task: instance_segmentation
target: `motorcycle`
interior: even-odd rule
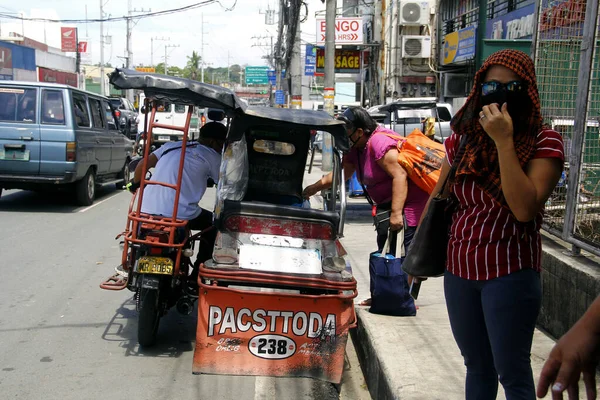
[[[126,288],[135,293],[136,308],[138,312],[138,340],[141,346],[150,346],[155,343],[160,320],[173,306],[184,315],[191,314],[198,296],[196,279],[189,277],[193,266],[191,258],[194,254],[195,245],[201,241],[209,228],[193,235],[187,226],[188,221],[176,218],[182,181],[185,152],[188,141],[188,131],[195,106],[201,106],[204,100],[207,106],[220,105],[222,109],[232,112],[238,106],[235,102],[220,104],[218,98],[229,94],[229,90],[210,87],[210,91],[200,99],[196,98],[189,104],[185,126],[173,126],[157,123],[155,117],[158,103],[153,95],[148,93],[146,97],[146,122],[147,132],[143,149],[143,156],[135,158],[130,164],[130,170],[135,170],[138,163],[142,162],[144,171],[153,148],[152,133],[155,128],[178,130],[182,132],[181,160],[176,184],[172,184],[150,180],[151,172],[142,177],[139,188],[135,193],[130,203],[125,231],[116,237],[122,239],[122,262],[115,274],[104,281],[99,287],[108,290],[122,290]],[[154,216],[140,212],[145,187],[155,184],[171,188],[176,192],[171,217]],[[111,77],[111,82],[121,79],[123,75],[133,73],[134,77],[127,77],[135,80],[135,72],[118,70]],[[168,90],[165,96],[169,96]]]

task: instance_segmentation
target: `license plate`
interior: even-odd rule
[[[30,157],[30,151],[28,150],[20,150],[4,149],[0,149],[0,160],[26,161],[29,161]]]
[[[173,275],[173,262],[170,258],[162,257],[141,257],[138,262],[138,273],[158,274]]]
[[[169,141],[170,139],[170,137],[168,136],[160,136],[159,135],[158,140],[163,141]]]

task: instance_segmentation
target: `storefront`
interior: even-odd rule
[[[32,49],[12,44],[8,42],[0,41],[0,80],[12,80],[33,81],[37,80],[36,74],[35,55],[35,51]]]
[[[69,85],[74,87],[78,87],[77,82],[78,84],[77,74],[60,71],[53,70],[48,68],[38,67],[38,76],[39,82],[44,82],[62,84]]]

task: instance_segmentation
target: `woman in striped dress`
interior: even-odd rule
[[[560,178],[564,162],[563,143],[560,135],[542,124],[539,98],[533,61],[525,53],[514,50],[503,50],[490,55],[476,75],[473,88],[466,102],[452,121],[453,134],[445,143],[447,155],[438,185],[431,196],[437,194],[454,160],[458,160],[456,176],[450,187],[458,202],[452,218],[450,239],[447,251],[447,269],[444,279],[446,302],[453,334],[463,356],[467,371],[466,382],[466,399],[496,399],[499,382],[503,385],[507,399],[536,399],[530,360],[532,338],[541,302],[540,270],[541,248],[540,228],[542,223],[544,205]],[[459,144],[465,134],[467,138],[463,147]]]

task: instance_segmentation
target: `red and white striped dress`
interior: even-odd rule
[[[451,232],[447,253],[447,269],[454,275],[471,280],[487,280],[503,276],[528,267],[540,272],[541,250],[541,240],[540,229],[543,218],[543,211],[538,213],[533,221],[526,223],[519,222],[508,208],[501,206],[477,185],[473,178],[468,177],[460,183],[455,184],[453,190],[460,203],[452,218]],[[559,133],[553,130],[544,130],[538,134],[534,158],[557,158],[564,160],[563,140]],[[445,142],[446,152],[450,166],[458,149],[460,140],[456,134],[452,134]]]

